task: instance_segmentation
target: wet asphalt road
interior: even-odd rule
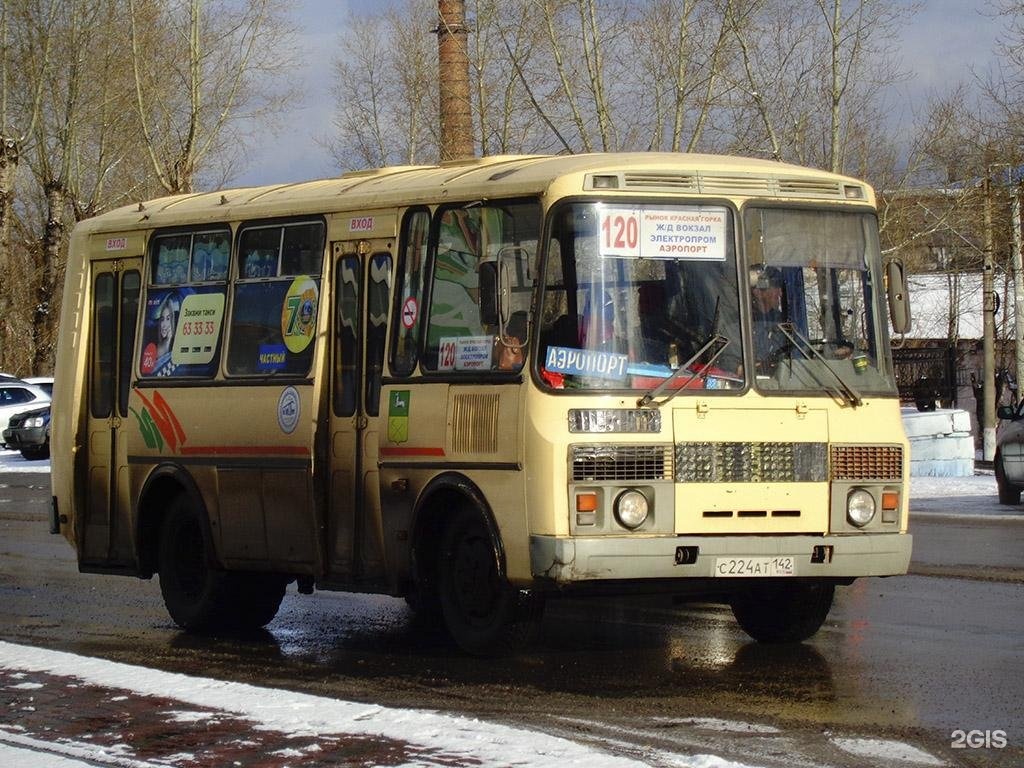
[[[862,580],[837,592],[837,602],[825,627],[810,642],[790,648],[749,643],[724,606],[675,604],[665,598],[549,602],[539,641],[527,651],[501,661],[466,658],[439,636],[418,628],[402,601],[376,596],[328,593],[302,597],[292,590],[268,631],[246,638],[209,639],[179,633],[164,613],[156,581],[78,574],[70,545],[46,531],[47,475],[0,474],[0,639],[165,669],[395,706],[426,707],[530,726],[639,756],[645,747],[716,755],[763,766],[866,766],[895,764],[835,749],[838,737],[901,741],[953,766],[1024,766],[1024,517],[968,519],[927,515],[912,520],[916,546],[911,576]],[[1007,748],[952,749],[951,740],[955,729],[1006,732]]]

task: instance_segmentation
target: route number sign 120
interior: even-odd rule
[[[600,250],[602,255],[611,255],[636,258],[640,256],[641,222],[641,211],[632,209],[603,209],[600,214],[601,246]]]

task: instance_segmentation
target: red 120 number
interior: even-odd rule
[[[616,214],[605,216],[602,225],[605,249],[627,249],[632,251],[637,248],[639,241],[639,223],[635,216]]]

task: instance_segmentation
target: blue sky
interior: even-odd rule
[[[257,141],[248,154],[249,162],[233,183],[240,185],[295,181],[335,175],[338,171],[328,153],[318,141],[330,135],[333,104],[329,91],[332,58],[338,36],[347,22],[349,9],[372,12],[388,0],[293,0],[295,18],[301,30],[304,65],[295,76],[306,92],[302,105],[284,121],[283,129],[277,137],[268,133],[264,141]],[[991,3],[982,0],[924,0],[921,9],[901,34],[903,66],[912,76],[897,88],[890,101],[901,110],[892,117],[896,123],[911,124],[931,94],[943,91],[958,82],[972,80],[971,68],[983,72],[991,63],[999,22],[981,12]]]

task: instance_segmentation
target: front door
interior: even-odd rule
[[[89,339],[88,418],[84,459],[88,464],[84,522],[80,556],[83,565],[109,566],[128,565],[132,559],[127,451],[124,431],[127,423],[133,356],[141,283],[141,258],[94,261],[90,287],[92,308]]]
[[[380,582],[386,574],[379,496],[379,473],[377,467],[381,381],[390,304],[392,257],[383,243],[359,242],[334,243],[332,334],[331,483],[328,518],[329,568],[331,577],[360,582]]]

